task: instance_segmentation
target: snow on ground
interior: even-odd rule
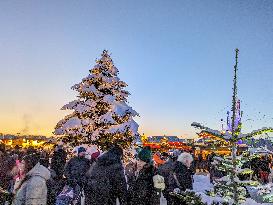
[[[205,194],[206,189],[207,190],[209,190],[214,187],[213,186],[210,182],[209,177],[209,175],[194,175],[193,191],[197,192],[196,193],[201,195],[203,202],[208,202],[206,203],[210,204],[214,201],[218,202],[222,201],[222,198],[218,197],[211,197]],[[247,199],[245,203],[241,204],[244,205],[272,205],[272,203],[257,203],[255,200],[251,199]]]
[[[205,193],[206,190],[210,190],[213,186],[210,182],[210,180],[208,176],[209,175],[194,175],[193,191],[197,192],[201,192]]]
[[[214,201],[218,202],[222,201],[222,198],[218,197],[211,197],[205,194],[205,191],[210,189],[214,186],[210,183],[209,176],[210,175],[201,175],[197,174],[199,175],[194,175],[194,177],[193,190],[198,193],[197,194],[201,195],[203,202],[207,202],[209,205]],[[272,203],[258,203],[252,199],[247,199],[247,201],[241,205],[272,205]],[[167,205],[166,199],[162,196],[161,195],[160,205]],[[116,204],[119,205],[119,203]]]

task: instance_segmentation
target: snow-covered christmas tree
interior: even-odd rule
[[[77,91],[78,93],[77,99],[63,106],[61,110],[70,110],[74,111],[56,124],[54,134],[59,135],[63,141],[73,145],[86,144],[97,144],[102,150],[106,150],[114,145],[118,145],[125,149],[130,148],[135,138],[138,134],[138,125],[133,118],[139,114],[127,104],[127,97],[129,96],[129,92],[124,89],[127,85],[127,84],[119,79],[118,74],[118,70],[114,65],[108,51],[104,50],[100,59],[96,60],[96,65],[89,71],[90,73],[87,77],[83,78],[81,82],[72,86],[72,89]]]

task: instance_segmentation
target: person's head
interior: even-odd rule
[[[152,155],[151,148],[149,147],[144,147],[138,154],[138,156],[137,156],[139,160],[146,163],[150,163],[152,159]]]
[[[63,150],[63,145],[58,145],[55,147],[55,151],[58,151]]]
[[[100,155],[101,154],[100,151],[98,151],[91,154],[91,159],[92,161],[96,161],[97,159]]]
[[[79,147],[78,150],[78,157],[84,158],[86,154],[86,149],[83,147]]]
[[[36,151],[34,148],[34,147],[30,146],[31,147],[28,147],[26,151],[26,155],[29,155],[37,152]]]
[[[6,151],[5,144],[1,143],[0,144],[0,152],[1,152],[5,153]]]
[[[17,175],[19,171],[19,169],[16,163],[16,159],[13,157],[8,157],[5,162],[4,164],[5,168],[5,169],[8,173],[8,175],[12,176],[12,177]]]
[[[21,170],[25,172],[26,173],[30,171],[40,160],[40,155],[37,153],[31,153],[33,154],[29,154],[23,157],[21,164]]]
[[[171,158],[174,162],[175,161],[179,158],[178,157],[181,153],[181,151],[179,150],[174,150],[172,155]]]
[[[181,162],[183,164],[187,167],[189,168],[190,167],[193,160],[193,159],[192,155],[186,152],[183,152],[183,153],[179,155],[177,161]]]
[[[123,158],[123,150],[120,146],[116,145],[112,147],[109,151],[110,152],[117,156],[121,159]]]
[[[14,149],[18,151],[20,150],[20,149],[19,145],[15,145]]]
[[[19,159],[19,155],[17,154],[13,154],[12,157],[14,160],[18,160]]]
[[[161,158],[164,160],[167,160],[169,156],[170,155],[166,152],[164,152],[161,154]]]

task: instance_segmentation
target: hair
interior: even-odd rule
[[[121,157],[123,156],[123,150],[120,146],[116,145],[112,147],[109,151]]]
[[[143,149],[151,150],[151,147],[149,146],[145,146]]]
[[[29,146],[31,147],[27,148],[26,153],[26,155],[30,155],[37,152],[34,148],[34,147]]]
[[[181,153],[178,157],[177,161],[178,161],[184,164],[185,165],[186,165],[186,161],[189,160],[190,162],[190,164],[193,160],[193,159],[192,155],[186,152]]]
[[[38,153],[34,152],[35,153],[29,154],[24,156],[22,160],[26,161],[25,162],[25,173],[28,173],[40,160],[40,155]]]
[[[16,166],[16,159],[14,157],[10,156],[6,159],[6,160],[4,164],[5,164],[5,170],[10,171],[11,171],[14,166]]]
[[[4,153],[6,152],[6,149],[5,144],[0,142],[0,151]]]
[[[161,156],[166,157],[170,156],[169,155],[167,152],[163,152],[161,155]]]

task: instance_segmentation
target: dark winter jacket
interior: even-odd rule
[[[130,205],[159,205],[160,203],[160,197],[159,193],[154,187],[153,180],[153,176],[157,174],[156,168],[153,165],[147,164],[139,171],[138,177],[135,172],[133,176],[130,176],[127,178],[131,180],[127,182],[130,184],[129,189],[129,194],[128,201]]]
[[[15,161],[12,157],[6,156],[6,157],[1,159],[1,156],[0,159],[0,185],[1,189],[5,190],[7,192],[5,193],[0,192],[0,205],[4,204],[6,200],[9,201],[12,199],[12,193],[14,185],[14,181],[13,177],[10,172],[15,165]]]
[[[258,161],[259,163],[259,158],[254,158],[250,161],[251,169],[254,171],[254,175],[257,175],[259,170],[259,166]]]
[[[127,183],[128,187],[132,185],[129,183],[133,182],[134,176],[134,174],[137,170],[137,164],[135,162],[131,162],[127,164],[125,168],[125,174],[127,179]]]
[[[61,177],[63,174],[64,168],[66,163],[67,153],[62,149],[58,149],[60,150],[55,151],[53,154],[51,161],[51,170],[52,168],[55,172],[57,176],[57,177]]]
[[[258,162],[258,167],[260,171],[262,171],[270,173],[269,162],[267,160],[263,160],[263,159],[259,161]]]
[[[63,178],[58,178],[54,170],[50,170],[51,174],[51,178],[47,181],[48,192],[47,193],[47,205],[55,205],[56,199],[56,198],[61,192],[66,183],[66,180]]]
[[[164,196],[168,193],[173,191],[176,187],[175,186],[176,183],[175,182],[174,175],[173,175],[175,167],[176,162],[170,159],[164,164],[162,165],[158,168],[158,174],[164,177],[164,179],[166,187],[164,191],[163,192]]]
[[[6,166],[7,156],[5,156],[0,150],[0,186],[5,189],[6,189],[7,185],[6,176],[7,178],[7,173],[8,169],[7,171]]]
[[[65,167],[64,175],[66,176],[66,177],[70,185],[75,186],[76,184],[76,182],[79,186],[83,187],[86,181],[85,175],[88,170],[90,167],[90,160],[89,160],[84,157],[75,157],[69,160]]]
[[[0,165],[0,187],[3,189],[7,190],[9,189],[11,184],[10,183],[13,179],[13,178],[10,174],[10,172],[15,164],[15,160],[11,157],[7,156],[7,157],[0,159],[1,160]]]
[[[175,167],[175,174],[177,179],[179,183],[178,185],[177,183],[177,188],[179,188],[183,191],[185,191],[187,189],[193,189],[193,182],[192,177],[193,173],[192,170],[188,169],[182,162],[177,161]]]
[[[121,205],[127,204],[127,190],[125,177],[124,170],[121,160],[121,155],[111,150],[105,153],[100,157],[98,159],[95,163],[89,176],[87,182],[87,186],[85,190],[86,204],[99,205],[116,205],[116,199],[118,198]]]

